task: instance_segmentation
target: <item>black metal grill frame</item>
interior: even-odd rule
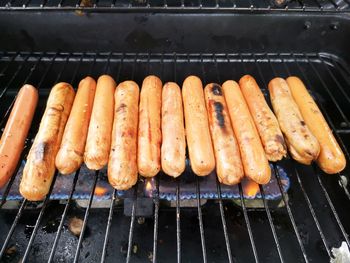
[[[221,54],[129,53],[71,53],[12,52],[0,54],[1,65],[0,80],[7,80],[0,94],[0,101],[4,100],[9,93],[15,94],[20,85],[13,89],[15,83],[23,79],[22,83],[34,81],[39,91],[48,90],[46,78],[51,85],[59,81],[67,80],[76,85],[81,75],[94,73],[97,67],[101,72],[113,74],[118,83],[125,78],[136,79],[137,67],[144,63],[145,67],[141,66],[144,76],[155,72],[151,64],[158,68],[157,72],[163,80],[173,80],[180,83],[188,72],[182,72],[180,77],[179,68],[192,63],[197,63],[201,68],[198,72],[204,83],[213,81],[221,83],[226,77],[222,76],[220,68],[224,62],[239,71],[235,76],[251,73],[253,68],[256,73],[255,77],[261,79],[261,88],[265,90],[269,79],[266,73],[266,67],[270,68],[271,76],[285,76],[296,74],[303,78],[313,94],[345,153],[348,163],[350,158],[347,148],[349,144],[347,137],[350,131],[350,124],[341,103],[350,103],[347,87],[350,83],[350,70],[348,65],[340,59],[329,54],[319,53],[243,53]],[[328,256],[331,256],[331,245],[326,235],[327,229],[320,223],[323,219],[317,216],[318,211],[313,202],[314,198],[306,178],[312,176],[317,184],[318,194],[326,200],[326,206],[330,213],[329,219],[338,229],[341,238],[350,248],[349,235],[350,226],[344,219],[344,213],[339,214],[339,204],[334,199],[334,194],[330,189],[330,181],[334,184],[343,201],[349,206],[349,187],[345,185],[342,176],[349,178],[348,169],[339,174],[331,176],[323,174],[315,165],[307,170],[309,174],[299,174],[305,167],[289,159],[293,169],[292,176],[296,183],[292,185],[292,189],[299,189],[306,204],[304,214],[311,217],[322,241],[322,246]],[[299,222],[295,219],[295,204],[290,203],[291,198],[289,194],[282,191],[282,185],[278,171],[273,175],[277,179],[282,195],[283,208],[286,212],[297,244],[295,253],[299,253],[303,261],[309,262],[312,258],[305,247]],[[281,246],[273,215],[275,210],[264,197],[264,186],[260,186],[263,207],[273,238],[277,258],[282,262],[290,262]],[[255,239],[251,224],[253,210],[247,207],[247,201],[243,195],[242,185],[239,185],[240,195],[240,202],[255,262],[261,261],[256,243],[263,241]],[[225,212],[225,201],[221,197],[221,185],[217,182],[218,202],[228,262],[238,261],[234,255],[235,249],[231,244],[227,223],[228,218]],[[181,230],[181,216],[183,209],[179,198],[180,190],[179,180],[173,180],[177,195],[176,206],[176,252],[177,262],[181,262],[184,249]],[[79,174],[79,169],[75,174],[69,198],[66,202],[55,238],[50,250],[49,262],[53,262],[66,217],[73,202],[72,198]],[[96,184],[100,178],[97,170],[85,211],[82,229],[76,247],[74,262],[79,262],[80,252],[93,201]],[[49,194],[43,203],[22,257],[22,263],[30,259],[32,247],[44,216],[45,210],[50,202]],[[202,252],[202,261],[207,262],[207,243],[200,196],[200,186],[197,179],[197,203],[198,223]],[[163,208],[157,191],[154,199],[153,262],[160,261],[158,257],[159,215]],[[23,199],[16,216],[2,243],[0,258],[2,258],[25,210],[32,203]],[[101,257],[101,262],[107,261],[107,253],[116,199],[115,190],[110,202]],[[136,184],[132,205],[126,261],[131,262],[138,194]],[[15,99],[3,113],[3,118],[0,125],[3,128]],[[50,73],[57,62],[60,66],[56,79],[52,79]],[[328,108],[338,110],[339,119],[335,122]],[[121,77],[121,72],[126,62],[133,66],[128,68],[128,73]],[[326,102],[318,95],[320,89],[329,96]],[[23,154],[23,159],[26,155],[31,143],[29,139]],[[6,188],[8,193],[13,181],[13,177]],[[63,75],[69,65],[71,74]],[[7,202],[5,195],[1,203],[0,208]],[[334,91],[343,94],[342,98],[335,96]],[[172,72],[165,73],[165,63],[168,70],[173,68]],[[45,70],[41,71],[40,64],[45,64]],[[82,74],[81,66],[88,65]],[[41,77],[36,79],[32,76],[39,73]],[[111,72],[112,63],[116,70]],[[330,90],[329,81],[334,84]],[[156,180],[156,187],[160,182]],[[309,72],[315,73],[312,77]],[[33,130],[31,136],[36,134]],[[8,69],[12,74],[7,74]],[[328,74],[327,78],[322,74]],[[343,207],[344,211],[349,207]]]
[[[271,0],[251,0],[247,1],[237,0],[230,0],[228,1],[222,0],[144,0],[140,1],[136,0],[49,0],[2,0],[0,3],[0,10],[72,10],[97,11],[95,10],[108,11],[116,10],[133,11],[141,10],[148,11],[159,11],[163,10],[174,11],[197,11],[201,12],[208,11],[246,11],[250,12],[259,11],[265,11],[269,12],[278,11],[286,12],[295,11],[300,12],[304,11],[309,12],[316,12],[325,11],[330,12],[349,11],[350,7],[350,0],[344,0],[340,1],[332,0],[302,0],[292,1],[282,6],[273,5]]]

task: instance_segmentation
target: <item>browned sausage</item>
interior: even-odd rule
[[[244,175],[239,149],[234,134],[222,89],[218,84],[211,83],[207,85],[204,90],[210,130],[213,143],[216,162],[216,172],[220,182],[229,185],[236,184],[240,182]]]
[[[240,79],[239,84],[243,95],[248,106],[250,112],[252,116],[256,127],[259,133],[261,141],[264,147],[265,153],[269,161],[276,161],[280,160],[285,157],[287,152],[285,142],[277,120],[275,116],[268,105],[258,85],[253,77],[249,75],[245,75]]]
[[[184,124],[184,120],[182,98],[180,87],[175,83],[169,82],[164,85],[162,93],[162,135],[161,160],[162,170],[167,174],[174,177],[178,176],[185,170],[186,146]]]
[[[325,172],[329,174],[334,174],[343,170],[346,165],[346,159],[331,130],[317,105],[300,79],[296,77],[290,77],[286,79],[291,91],[293,97],[301,112],[306,124],[316,138],[320,143],[320,153],[316,161],[320,168]]]
[[[185,128],[190,161],[192,170],[196,175],[203,176],[210,174],[215,169],[215,160],[213,148],[209,129],[208,118],[202,84],[201,80],[195,76],[188,76],[183,83],[182,92],[184,109],[185,119]]]
[[[111,148],[108,166],[108,180],[113,187],[119,190],[125,190],[130,188],[136,184],[138,176],[137,161],[137,138],[138,116],[139,88],[135,82],[131,81],[126,81],[119,84],[115,92],[115,107],[113,127],[112,140]]]
[[[271,175],[271,170],[262,145],[256,128],[253,120],[251,116],[247,105],[242,94],[239,85],[234,81],[230,80],[223,83],[223,91],[227,104],[234,132],[236,136],[240,151],[245,175],[258,184],[266,184],[270,181]]]
[[[154,177],[160,170],[161,163],[160,158],[160,147],[162,138],[161,131],[161,110],[162,82],[157,76],[149,76],[144,79],[142,86],[140,95],[139,116],[138,139],[138,170],[141,175],[145,177]]]
[[[92,111],[85,148],[84,157],[84,161],[89,169],[98,170],[104,167],[108,161],[111,143],[111,136],[113,123],[114,105],[114,95],[116,84],[112,77],[107,75],[103,75],[98,78]]]
[[[28,133],[33,117],[38,100],[38,93],[35,87],[27,84],[20,89],[17,97],[1,138],[0,145],[0,188],[4,186],[11,177],[15,170],[23,149],[26,137]]]
[[[39,129],[27,158],[26,164],[24,168],[19,190],[22,196],[31,201],[38,201],[43,199],[49,191],[53,178],[55,170],[55,158],[61,142],[64,129],[69,114],[71,109],[74,98],[74,91],[70,84],[61,82],[55,85],[52,89],[49,96],[44,114],[41,121]]]
[[[86,77],[80,82],[68,120],[64,132],[60,149],[56,157],[55,163],[58,170],[63,174],[70,174],[76,171],[80,167],[83,162],[84,151],[88,129],[96,88],[96,83],[94,79],[90,77]]]
[[[306,124],[302,116],[298,107],[293,98],[289,87],[286,81],[281,78],[275,78],[269,82],[268,86],[270,93],[272,105],[275,113],[280,125],[280,127],[284,135],[286,143],[293,159],[304,164],[309,164],[318,157],[320,151],[320,147],[319,143]]]

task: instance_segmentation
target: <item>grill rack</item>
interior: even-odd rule
[[[301,0],[289,1],[284,5],[280,6],[273,4],[273,0],[251,0],[247,1],[241,0],[0,0],[0,10],[73,10],[96,11],[111,11],[115,10],[126,11],[190,11],[229,11],[245,11],[249,12],[260,11],[280,11],[284,12],[293,11],[307,11],[316,12],[325,11],[330,12],[349,11],[350,7],[350,0]]]
[[[348,136],[350,124],[343,105],[350,102],[347,87],[350,83],[350,71],[348,65],[338,57],[322,53],[292,53],[274,54],[270,53],[194,54],[106,53],[18,53],[2,53],[0,59],[0,79],[5,85],[0,94],[0,112],[3,117],[0,125],[3,129],[14,100],[5,101],[6,97],[14,98],[20,84],[28,82],[35,84],[42,94],[46,97],[52,84],[62,80],[69,81],[76,87],[79,80],[86,74],[91,74],[95,77],[105,72],[113,75],[118,83],[125,79],[134,79],[139,83],[146,74],[157,73],[165,81],[180,81],[196,67],[197,73],[205,83],[211,81],[221,82],[225,79],[232,78],[236,79],[246,73],[253,74],[264,91],[268,80],[275,76],[284,77],[293,73],[303,78],[313,94],[343,149],[349,163],[349,153],[347,149],[349,142]],[[292,190],[299,193],[304,201],[303,216],[311,216],[312,222],[322,243],[321,250],[324,256],[331,256],[331,247],[343,240],[350,245],[348,236],[350,225],[346,223],[349,216],[341,212],[349,207],[349,188],[344,181],[344,177],[348,179],[348,169],[338,175],[326,176],[315,166],[306,167],[287,159],[294,168],[294,172],[291,176],[292,181]],[[299,260],[307,262],[311,259],[312,250],[304,240],[298,208],[290,193],[282,193],[283,208],[276,209],[271,206],[264,197],[264,187],[260,186],[262,197],[263,212],[271,232],[275,257],[282,262],[287,262],[286,251],[282,246],[283,238],[277,225],[276,211],[282,209],[286,213],[296,248],[292,252],[299,255]],[[239,261],[236,254],[240,252],[232,247],[232,225],[227,216],[227,201],[222,200],[220,184],[217,184],[219,212],[228,262]],[[257,246],[257,232],[253,230],[255,209],[248,208],[242,193],[242,186],[239,184],[240,196],[240,204],[254,261],[260,261],[262,251]],[[72,197],[79,174],[78,170],[74,176],[70,197],[64,206],[57,232],[52,242],[48,262],[53,262],[69,210],[75,205]],[[181,232],[181,218],[186,211],[181,205],[179,198],[180,188],[178,180],[174,180],[177,194],[176,207],[176,260],[180,263],[184,249],[182,244],[187,241],[180,238],[187,233]],[[48,196],[38,211],[35,223],[22,257],[22,263],[33,257],[32,250],[46,210],[50,203]],[[209,251],[202,206],[199,194],[200,189],[197,179],[197,212],[203,262],[208,262]],[[81,249],[93,201],[96,184],[99,179],[99,174],[97,170],[85,211],[81,234],[77,242],[73,261],[77,262],[80,258]],[[108,215],[100,261],[107,260],[108,248],[115,215],[116,192],[114,192],[109,204]],[[159,225],[160,211],[164,210],[157,194],[154,199],[153,243],[152,262],[160,261],[158,248],[159,244]],[[5,236],[0,253],[0,259],[3,257],[8,245],[26,210],[32,204],[24,199],[7,233],[0,234]],[[136,185],[132,205],[126,257],[127,263],[132,259],[133,241],[135,230],[138,193]],[[38,109],[29,136],[33,139],[44,107],[43,103]],[[315,200],[321,196],[324,200],[324,209],[331,214],[327,220],[319,216],[319,205]],[[28,139],[23,158],[30,148],[31,140]],[[230,64],[230,71],[223,73],[222,69]],[[330,230],[324,227],[325,222],[331,222]],[[279,173],[274,175],[281,186]],[[337,228],[337,233],[332,236],[329,232]],[[6,196],[1,203],[1,208],[6,202]],[[6,189],[11,189],[12,179]],[[181,68],[192,65],[181,72]],[[338,191],[336,197],[334,191]]]

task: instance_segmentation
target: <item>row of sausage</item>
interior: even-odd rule
[[[117,86],[112,77],[103,74],[96,83],[91,77],[86,77],[80,82],[76,93],[70,84],[62,82],[55,85],[51,90],[38,132],[27,157],[20,185],[20,193],[29,200],[42,200],[48,193],[56,167],[61,174],[70,174],[78,170],[83,162],[92,170],[102,169],[108,162],[108,178],[111,185],[119,190],[125,190],[133,186],[137,181],[139,174],[145,177],[154,177],[161,169],[167,174],[174,177],[181,175],[185,168],[186,150],[187,145],[191,168],[198,176],[206,176],[215,169],[220,182],[229,185],[237,184],[245,176],[257,183],[264,184],[269,182],[271,173],[268,161],[277,161],[286,156],[288,149],[291,156],[300,163],[309,164],[314,160],[325,173],[337,173],[345,168],[346,163],[344,155],[321,112],[300,79],[296,77],[290,77],[286,80],[279,78],[272,79],[268,86],[274,114],[254,78],[248,75],[242,77],[238,83],[230,80],[220,85],[212,83],[203,88],[201,80],[195,76],[190,76],[185,79],[181,89],[176,83],[168,82],[163,86],[161,80],[155,76],[149,76],[144,79],[140,92],[139,86],[133,81],[124,81]],[[14,172],[21,155],[26,137],[31,124],[38,98],[37,90],[32,85],[24,85],[19,92],[0,142],[0,187],[6,183]]]

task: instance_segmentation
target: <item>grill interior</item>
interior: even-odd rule
[[[279,262],[329,262],[332,247],[339,247],[343,241],[350,245],[348,235],[350,229],[348,167],[340,174],[330,176],[323,173],[315,166],[304,166],[288,158],[282,161],[290,170],[291,187],[287,193],[282,192],[282,184],[278,173],[273,174],[279,185],[282,197],[279,201],[267,201],[264,186],[260,186],[261,199],[251,201],[243,197],[241,184],[239,188],[240,198],[236,200],[222,199],[220,183],[216,185],[218,199],[201,199],[200,179],[191,173],[182,175],[196,181],[196,198],[191,202],[180,201],[181,179],[173,179],[173,185],[176,190],[176,200],[172,203],[160,200],[157,190],[152,198],[146,198],[140,191],[141,181],[132,190],[132,195],[124,199],[118,198],[114,190],[106,201],[96,201],[95,186],[107,179],[104,172],[90,172],[93,181],[88,192],[88,199],[84,201],[73,199],[75,188],[79,181],[79,171],[71,176],[72,184],[69,198],[63,201],[53,200],[48,196],[44,202],[14,201],[7,200],[15,177],[10,181],[2,198],[0,213],[0,224],[1,260],[5,262],[45,262],[95,262],[130,261],[134,262],[157,261],[224,262]],[[68,81],[76,88],[79,81],[88,74],[95,78],[104,73],[112,75],[118,83],[131,79],[141,84],[144,77],[150,74],[157,74],[164,81],[175,81],[181,85],[185,77],[191,74],[199,75],[204,83],[215,82],[221,83],[228,79],[238,79],[245,74],[253,74],[265,95],[267,82],[275,76],[286,77],[294,74],[302,78],[319,105],[349,161],[348,148],[350,144],[349,102],[350,67],[343,59],[328,53],[123,53],[5,52],[0,55],[0,80],[2,84],[0,99],[1,128],[3,129],[18,90],[23,83],[31,83],[39,89],[40,98],[23,155],[24,160],[37,130],[50,89],[58,81]],[[75,217],[82,219],[82,232],[75,237],[69,230],[70,220]],[[162,183],[162,174],[155,179],[156,186]]]

